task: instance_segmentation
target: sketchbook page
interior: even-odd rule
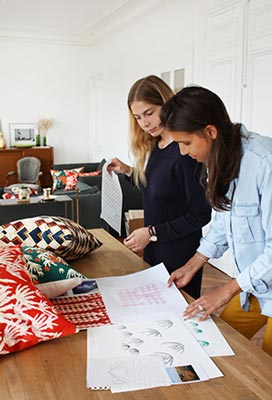
[[[235,355],[232,349],[213,320],[209,318],[203,321],[199,321],[200,314],[194,317],[189,319],[183,319],[184,324],[190,331],[200,345],[206,351],[208,355],[212,357],[218,356]]]
[[[154,314],[169,311],[181,315],[188,304],[176,286],[167,287],[167,282],[169,278],[169,274],[163,263],[139,272],[123,276],[100,278],[96,279],[98,286],[103,298],[109,316],[112,323],[116,323],[126,321],[134,321],[148,319]]]
[[[130,360],[134,360],[137,356],[162,356],[164,364],[166,368],[199,364],[209,379],[222,376],[221,372],[207,354],[197,343],[192,335],[182,322],[179,317],[171,313],[167,314],[163,314],[160,319],[140,322],[101,326],[97,328],[89,328],[88,340],[91,340],[87,347],[91,349],[95,346],[93,357],[105,358],[126,357]],[[88,354],[88,359],[92,359],[92,354]]]
[[[161,357],[153,357],[143,356],[130,360],[126,357],[91,359],[90,368],[89,388],[97,390],[106,389],[110,388],[113,393],[144,389],[162,386],[170,386],[170,378],[166,371]]]
[[[109,159],[104,165],[102,171],[101,197],[101,213],[100,217],[106,221],[109,225],[121,235],[122,209],[123,196],[122,191],[119,180],[117,175],[114,171],[110,174],[107,170],[108,165],[112,162]]]

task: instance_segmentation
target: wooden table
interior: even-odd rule
[[[110,399],[125,400],[129,399],[138,400],[222,400],[238,400],[272,400],[272,358],[265,353],[218,318],[214,317],[215,321],[233,349],[236,355],[231,356],[212,358],[223,373],[224,377],[203,382],[115,394],[108,391],[94,391],[86,388],[86,330],[74,335],[46,342],[20,352],[0,357],[0,400],[106,400]],[[75,268],[91,278],[96,277],[120,275],[136,272],[147,267],[143,260],[126,248],[117,240],[101,229],[90,230],[103,242],[103,246],[89,255],[72,263]]]

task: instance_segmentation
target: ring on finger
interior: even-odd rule
[[[198,305],[198,308],[200,312],[206,311],[205,310],[205,309],[202,305]]]

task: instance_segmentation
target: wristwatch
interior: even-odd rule
[[[149,241],[150,240],[152,242],[157,242],[158,238],[154,228],[151,224],[150,226],[149,224],[148,229],[150,237]]]

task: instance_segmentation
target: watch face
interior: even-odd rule
[[[150,237],[150,241],[155,242],[158,240],[157,236],[154,235]]]

